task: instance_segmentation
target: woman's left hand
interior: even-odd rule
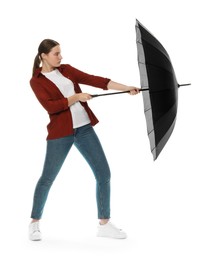
[[[139,91],[140,93],[139,88],[135,87],[128,87],[129,92],[130,90],[129,94],[131,95],[135,95],[139,93]]]

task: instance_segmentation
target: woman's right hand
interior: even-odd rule
[[[69,107],[77,102],[81,101],[82,102],[86,102],[92,98],[92,96],[90,94],[86,93],[78,93],[74,94],[74,95],[67,98],[68,100],[68,105]]]
[[[86,102],[91,99],[92,99],[92,96],[90,94],[86,93],[79,93],[75,95],[78,95],[78,100],[82,102]]]

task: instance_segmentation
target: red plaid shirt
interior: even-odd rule
[[[47,111],[50,118],[50,122],[47,126],[48,134],[47,139],[54,139],[64,137],[73,134],[73,123],[70,110],[68,106],[68,100],[62,94],[56,85],[44,76],[41,72],[41,67],[35,71],[34,76],[30,79],[30,84],[37,98],[41,104]],[[77,94],[82,92],[80,88],[79,84],[84,84],[107,90],[107,86],[110,79],[92,75],[90,75],[75,68],[69,65],[63,64],[57,68],[61,73],[62,75],[66,77],[72,81],[74,85],[74,89]],[[98,120],[86,102],[80,102],[85,109],[89,117],[91,124],[94,125],[99,122]]]

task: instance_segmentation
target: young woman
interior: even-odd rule
[[[102,89],[129,90],[132,95],[139,93],[139,89],[134,87],[130,87],[114,82],[107,78],[87,74],[69,65],[61,64],[62,57],[59,43],[50,39],[45,39],[39,44],[38,53],[35,58],[33,68],[33,73],[30,84],[38,100],[48,113],[50,118],[50,122],[47,127],[48,130],[46,155],[42,174],[36,186],[34,195],[33,206],[31,216],[32,220],[29,226],[29,238],[34,241],[41,240],[41,234],[39,224],[48,195],[50,189],[73,143],[89,164],[94,174],[96,181],[96,193],[99,223],[98,228],[97,235],[101,237],[126,238],[126,233],[114,226],[110,221],[110,170],[102,147],[93,127],[98,121],[96,117],[89,107],[87,101],[91,99],[91,95],[87,93],[82,93],[79,84],[85,84]]]

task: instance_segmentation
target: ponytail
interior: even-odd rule
[[[34,74],[36,69],[40,67],[41,60],[40,55],[39,53],[38,53],[35,58],[34,61],[32,73],[32,77]]]
[[[59,45],[59,43],[51,39],[44,39],[40,44],[38,48],[38,53],[35,58],[34,61],[33,67],[32,76],[34,75],[36,69],[40,67],[40,64],[42,60],[41,58],[41,54],[43,53],[48,54],[51,50],[54,47],[58,45]]]

